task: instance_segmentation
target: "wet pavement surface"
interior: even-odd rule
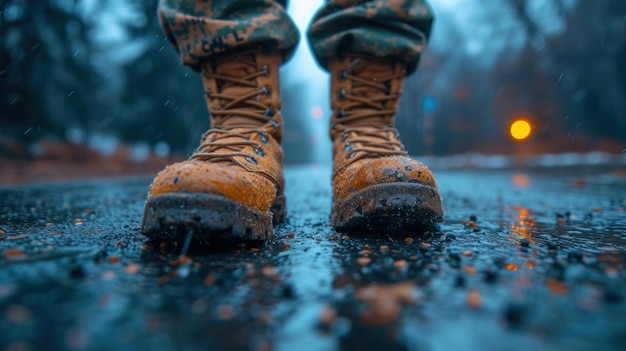
[[[328,168],[299,167],[287,169],[288,223],[275,228],[274,239],[264,244],[229,247],[191,246],[186,256],[181,256],[184,244],[150,242],[138,232],[149,179],[139,178],[0,188],[0,350],[215,350],[219,349],[276,350],[626,350],[626,177],[621,169],[570,168],[527,171],[436,171],[446,210],[445,221],[437,232],[400,235],[395,233],[349,234],[336,232],[328,226],[331,193]]]

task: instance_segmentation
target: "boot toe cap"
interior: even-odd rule
[[[362,162],[357,162],[349,166],[335,176],[333,181],[335,197],[341,198],[357,191],[362,190],[370,186],[389,183],[416,183],[431,187],[436,190],[437,186],[435,178],[432,173],[424,164],[409,157],[397,156],[390,156]]]
[[[276,195],[276,186],[267,178],[259,174],[245,171],[241,167],[234,165],[227,166],[200,161],[183,161],[169,166],[157,174],[150,187],[149,196],[153,196],[174,193],[200,193],[224,196],[260,211],[268,211]]]

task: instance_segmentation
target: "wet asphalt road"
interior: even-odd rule
[[[183,245],[149,242],[138,231],[149,179],[142,178],[0,188],[0,350],[210,350],[225,349],[264,350],[626,350],[626,177],[623,170],[574,168],[528,171],[436,171],[446,210],[446,219],[439,231],[428,233],[359,235],[338,233],[327,225],[330,206],[329,169],[304,167],[287,170],[288,223],[276,228],[274,239],[265,244],[240,247],[191,246],[187,256],[180,256]]]

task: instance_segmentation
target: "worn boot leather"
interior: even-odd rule
[[[403,233],[414,230],[428,230],[443,219],[443,209],[435,178],[426,166],[408,156],[393,123],[406,72],[404,63],[387,59],[356,55],[348,55],[329,61],[333,115],[331,120],[330,135],[333,142],[333,203],[330,223],[339,230],[370,230],[399,232]]]
[[[284,178],[283,174],[281,141],[282,131],[281,103],[279,95],[278,69],[282,61],[279,53],[255,50],[217,58],[203,64],[201,69],[206,98],[211,117],[211,128],[203,135],[200,145],[189,159],[169,166],[158,174],[151,185],[145,207],[141,230],[147,236],[174,239],[184,238],[192,230],[196,240],[230,240],[234,241],[263,240],[271,237],[273,224],[284,222],[285,215]]]

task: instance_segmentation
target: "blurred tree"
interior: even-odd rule
[[[112,126],[123,140],[134,142],[146,142],[152,145],[158,142],[167,143],[176,153],[188,153],[196,147],[202,134],[211,126],[199,74],[181,65],[180,60],[161,31],[157,14],[158,1],[128,0],[145,20],[145,26],[135,26],[130,22],[127,27],[129,37],[144,43],[143,50],[132,61],[123,66],[122,74],[125,78],[125,82],[119,103],[120,107]]]
[[[67,126],[72,125],[87,128],[92,120],[97,119],[99,115],[98,101],[94,101],[100,78],[90,65],[89,58],[91,44],[87,35],[90,26],[77,13],[76,2],[48,1],[5,0],[1,2],[2,12],[0,18],[0,107],[3,127],[0,131],[0,136],[19,141],[26,141],[46,137],[60,138],[65,136]]]

